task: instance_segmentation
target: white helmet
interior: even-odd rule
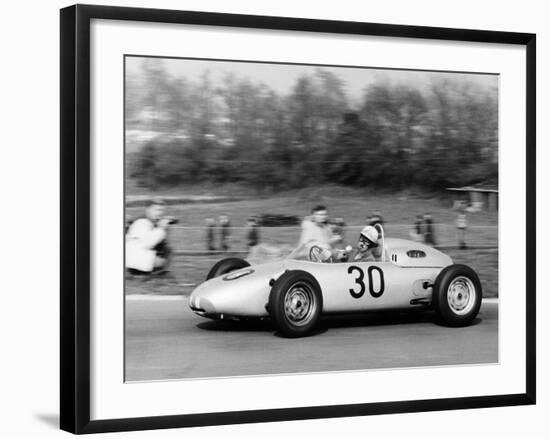
[[[360,233],[360,235],[366,239],[370,245],[373,245],[377,243],[379,237],[379,233],[375,227],[369,225],[369,226],[364,227]]]

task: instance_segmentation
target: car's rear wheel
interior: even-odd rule
[[[322,310],[322,296],[321,289],[316,279],[310,274],[301,270],[293,270],[284,272],[273,284],[269,298],[268,309],[270,316],[274,322],[277,329],[281,334],[287,337],[298,337],[306,335],[313,329],[317,322]]]
[[[465,326],[470,324],[477,315],[481,306],[482,294],[482,289],[480,280],[474,270],[469,267],[464,265],[456,264],[447,267],[441,271],[436,280],[434,286],[432,303],[434,308],[438,315],[445,324],[449,326]]]
[[[240,258],[226,258],[218,262],[212,267],[207,275],[206,280],[226,274],[230,272],[250,266],[248,262]]]

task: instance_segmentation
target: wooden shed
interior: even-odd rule
[[[494,185],[475,185],[471,186],[467,186],[454,188],[447,188],[446,190],[450,191],[453,195],[453,204],[461,203],[467,205],[466,209],[472,212],[484,210],[497,211],[498,209],[498,186]]]

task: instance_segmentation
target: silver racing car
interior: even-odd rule
[[[419,308],[432,309],[447,326],[464,326],[470,324],[479,312],[482,296],[481,283],[475,271],[466,265],[454,264],[451,258],[437,249],[412,241],[388,238],[382,241],[382,259],[376,262],[343,262],[323,263],[316,259],[317,250],[314,245],[309,253],[309,260],[296,259],[292,255],[286,259],[251,266],[247,261],[239,258],[226,258],[215,264],[208,274],[207,280],[195,289],[189,299],[190,308],[198,315],[215,319],[270,318],[279,332],[288,337],[299,337],[308,334],[316,324],[321,314]]]

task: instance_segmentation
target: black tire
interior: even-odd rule
[[[236,270],[250,266],[248,262],[240,258],[227,258],[217,262],[210,270],[207,275],[206,280],[223,275]]]
[[[277,330],[284,336],[293,338],[307,335],[315,326],[321,313],[323,305],[323,300],[320,286],[316,279],[310,274],[301,270],[291,270],[284,273],[276,280],[272,287],[269,298],[268,307],[269,314],[274,323]],[[293,310],[289,308],[289,305],[295,306]]]
[[[477,315],[481,306],[482,296],[482,289],[480,280],[474,270],[465,265],[456,264],[447,267],[440,272],[434,283],[432,304],[435,311],[445,325],[455,327],[466,326],[470,324]],[[454,291],[450,291],[453,282],[455,286]]]

